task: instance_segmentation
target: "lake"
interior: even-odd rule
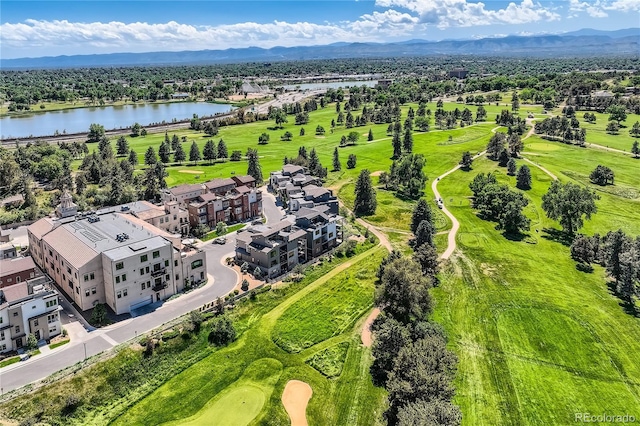
[[[330,82],[306,83],[301,84],[285,85],[281,86],[288,90],[312,90],[327,89],[331,88],[336,89],[340,87],[344,88],[349,87],[357,86],[359,87],[363,85],[370,87],[374,87],[378,82],[377,80],[363,80],[359,81],[352,81]]]
[[[195,114],[206,116],[227,112],[235,108],[230,105],[201,102],[173,102],[175,103],[146,104],[81,108],[44,112],[34,112],[33,114],[16,116],[8,116],[0,118],[0,136],[3,138],[53,135],[56,130],[60,132],[73,133],[88,131],[90,124],[99,123],[107,129],[127,128],[137,122],[143,126],[164,121],[170,123],[174,118],[178,120],[189,119]]]

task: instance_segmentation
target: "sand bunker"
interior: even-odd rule
[[[370,175],[374,177],[379,177],[383,171],[374,171],[376,172],[372,172]]]
[[[371,347],[372,342],[373,338],[372,333],[370,328],[373,322],[377,317],[380,313],[380,309],[374,308],[370,315],[366,318],[361,334],[361,338],[362,342],[365,347]]]
[[[196,170],[179,170],[178,172],[182,173],[193,174],[204,174],[204,171]]]
[[[307,383],[297,380],[290,380],[286,385],[282,397],[282,403],[290,418],[292,426],[308,426],[306,415],[306,408],[312,395],[312,388]]]

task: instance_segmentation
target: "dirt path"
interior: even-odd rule
[[[455,217],[446,207],[443,202],[442,212],[452,221],[452,227],[448,234],[448,245],[446,250],[441,256],[442,259],[448,259],[454,251],[456,247],[456,235],[459,228],[459,222]],[[458,165],[452,169],[439,176],[437,179],[432,182],[432,189],[436,198],[440,200],[441,196],[437,188],[437,185],[441,179],[454,172],[462,166]],[[473,157],[474,160],[485,154],[487,151],[482,151]]]
[[[306,408],[310,399],[312,396],[312,388],[307,383],[297,380],[290,380],[286,385],[282,395],[282,403],[290,418],[292,426],[309,426],[306,417]]]
[[[557,176],[556,176],[547,169],[540,165],[532,161],[527,158],[523,157],[521,157],[523,160],[529,163],[538,168],[548,175],[554,180],[558,180]]]
[[[377,317],[380,313],[380,308],[374,308],[373,310],[364,322],[362,330],[361,337],[362,342],[365,347],[371,347],[372,342],[373,338],[372,332],[370,328],[373,322]]]
[[[586,146],[607,151],[625,154],[628,155],[634,155],[630,152],[629,152],[622,150],[617,149],[604,146],[597,144],[590,143]]]

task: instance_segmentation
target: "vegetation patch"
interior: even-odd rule
[[[562,173],[571,178],[595,190],[628,199],[636,199],[640,198],[640,192],[635,188],[629,186],[621,185],[618,183],[614,185],[602,186],[592,184],[588,175],[572,171],[563,170]]]
[[[329,338],[342,333],[349,328],[371,307],[375,272],[381,259],[379,252],[331,279],[320,288],[304,297],[289,307],[277,321],[272,332],[272,339],[280,347],[288,352],[297,353]]]
[[[340,376],[349,347],[349,342],[343,342],[315,353],[312,357],[308,358],[306,362],[312,367],[317,370],[326,377],[332,378]]]

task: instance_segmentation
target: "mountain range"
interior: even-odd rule
[[[335,43],[331,45],[263,48],[253,47],[232,49],[169,52],[123,53],[8,59],[0,59],[0,68],[7,69],[93,67],[112,66],[173,65],[237,63],[349,58],[375,58],[409,56],[457,55],[556,57],[605,56],[623,55],[640,56],[640,27],[613,31],[586,29],[554,35],[512,36],[462,40],[429,41],[416,39],[391,43]]]

